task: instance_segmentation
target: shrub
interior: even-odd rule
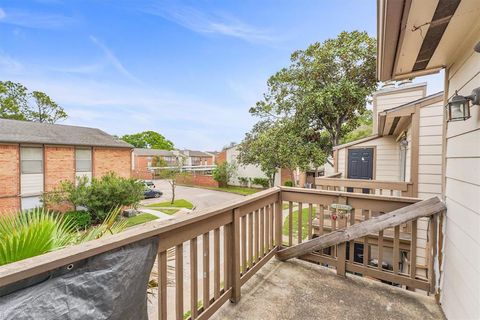
[[[241,185],[242,186],[247,187],[249,182],[249,178],[245,177],[238,177],[239,182]]]
[[[60,185],[54,192],[44,195],[43,200],[48,206],[49,203],[58,204],[64,202],[68,202],[75,208],[79,206],[86,208],[90,214],[92,219],[92,223],[100,223],[104,221],[109,212],[119,207],[130,206],[136,207],[141,199],[144,197],[144,184],[134,179],[118,177],[115,173],[112,172],[98,179],[94,177],[90,183],[86,177],[78,179],[77,185],[70,181],[63,181]]]
[[[289,180],[287,180],[286,182],[285,180],[284,186],[291,187],[293,187],[293,182]]]
[[[65,213],[64,214],[64,219],[67,220],[71,221],[71,222],[77,230],[81,230],[86,229],[92,225],[92,219],[91,214],[87,211],[69,211]]]
[[[236,167],[234,164],[230,164],[227,162],[223,162],[223,163],[217,166],[212,172],[212,173],[214,180],[218,182],[220,187],[224,187],[228,185],[229,180],[232,178],[235,171]]]
[[[253,184],[255,185],[259,185],[263,187],[264,188],[268,188],[270,183],[269,184],[269,179],[265,178],[254,178],[252,181]]]

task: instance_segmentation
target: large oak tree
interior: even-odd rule
[[[324,160],[331,154],[333,146],[338,145],[343,137],[359,125],[359,116],[365,113],[368,99],[376,88],[376,41],[365,32],[341,32],[337,38],[327,40],[322,43],[314,43],[305,50],[299,50],[292,53],[290,66],[282,69],[268,80],[268,89],[262,101],[257,102],[256,106],[250,109],[250,113],[259,117],[270,126],[281,126],[288,122],[288,130],[281,131],[286,135],[295,136],[296,141],[308,147],[320,150],[325,154]],[[285,151],[292,156],[295,149]],[[306,154],[317,154],[313,151]]]

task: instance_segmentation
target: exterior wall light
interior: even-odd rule
[[[467,96],[458,95],[457,91],[455,94],[447,105],[448,113],[448,121],[463,121],[471,117],[470,112],[470,107],[469,102],[471,101],[473,105],[480,105],[480,87],[473,90],[471,95]]]

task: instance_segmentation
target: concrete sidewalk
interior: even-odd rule
[[[174,218],[173,215],[169,215],[156,210],[145,208],[139,208],[138,210],[139,212],[151,214],[156,216],[163,220],[171,220]]]

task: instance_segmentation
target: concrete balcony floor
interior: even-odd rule
[[[280,262],[274,258],[267,264],[242,287],[242,298],[237,304],[227,303],[210,319],[243,319],[247,320],[258,319],[364,319],[445,319],[440,307],[436,303],[434,298],[380,283],[376,281],[356,276],[350,275],[345,278],[338,277],[332,270],[310,263],[295,259],[287,262]]]

